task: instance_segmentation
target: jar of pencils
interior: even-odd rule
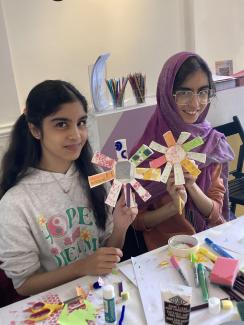
[[[113,79],[106,80],[106,83],[109,90],[110,94],[111,95],[114,108],[123,107],[124,105],[124,95],[126,86],[128,79],[127,77],[122,77],[122,79],[118,78],[118,79],[113,78]]]
[[[146,76],[141,73],[136,73],[128,75],[128,78],[137,102],[139,104],[144,103],[145,101],[145,88]]]

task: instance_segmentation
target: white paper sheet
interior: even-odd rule
[[[225,249],[230,250],[236,253],[244,255],[244,217],[239,217],[236,221],[232,222],[231,227],[227,228],[224,232],[220,234],[222,235],[217,237],[215,236],[211,237],[209,234],[209,238],[213,240],[214,242],[215,243],[221,246]]]
[[[131,268],[135,270],[130,270],[129,263],[120,269],[134,284],[137,283],[141,298],[145,315],[148,325],[158,325],[164,323],[164,317],[160,292],[160,286],[166,288],[168,283],[183,284],[181,277],[175,269],[170,265],[166,267],[162,267],[158,264],[164,260],[169,259],[166,246],[155,251],[132,258]],[[192,298],[192,306],[195,306],[204,303],[202,299],[201,288],[195,288],[194,281],[194,276],[190,261],[186,259],[180,259],[179,261],[181,268],[187,279],[192,286],[193,297]],[[209,284],[209,296],[213,296],[221,298],[225,298],[226,294],[219,288]]]

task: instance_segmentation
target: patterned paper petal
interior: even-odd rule
[[[115,160],[99,152],[95,152],[95,153],[92,159],[92,163],[96,164],[101,167],[105,167],[111,169],[113,168],[116,162]]]
[[[204,153],[191,152],[187,152],[187,158],[197,161],[204,163],[206,162],[206,154]]]
[[[198,147],[204,143],[203,139],[199,136],[200,137],[197,137],[186,143],[182,145],[183,149],[187,152],[197,147]]]
[[[148,146],[143,144],[129,160],[132,163],[136,166],[138,166],[140,164],[154,153]]]
[[[167,151],[167,147],[163,146],[160,144],[154,141],[152,141],[149,146],[152,150],[156,151],[163,154]]]
[[[155,181],[160,181],[161,179],[161,170],[157,168],[136,168],[135,172],[136,170],[135,178],[139,179]]]
[[[172,132],[170,131],[169,131],[165,133],[164,132],[163,136],[166,143],[168,147],[170,147],[176,144],[176,142]]]
[[[185,184],[185,180],[183,171],[180,163],[175,163],[174,166],[174,171],[175,185],[181,185]]]
[[[149,164],[151,168],[158,168],[165,164],[167,161],[166,157],[164,156],[160,156],[160,157],[150,161]]]
[[[127,148],[126,139],[119,139],[115,141],[115,147],[118,161],[125,160],[129,159],[128,158]]]
[[[185,160],[182,160],[181,165],[191,174],[196,177],[201,173],[201,170],[196,166],[191,161],[187,159],[183,159]]]
[[[130,183],[131,185],[141,198],[144,202],[148,200],[151,196],[149,192],[143,188],[141,184],[135,180],[132,180]]]
[[[167,183],[168,179],[172,169],[173,165],[169,162],[168,161],[161,176],[161,180],[163,183]]]
[[[113,182],[113,184],[110,189],[108,196],[105,202],[107,204],[110,206],[115,207],[122,185],[122,183],[115,179]]]
[[[181,132],[179,137],[177,141],[177,144],[182,144],[190,137],[191,133],[187,132]]]
[[[108,171],[101,173],[90,176],[88,176],[88,181],[91,188],[95,187],[113,179],[114,179],[114,172],[115,171],[112,170]]]

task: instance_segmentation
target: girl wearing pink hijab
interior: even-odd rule
[[[146,245],[149,250],[165,245],[170,237],[176,234],[192,234],[220,224],[231,219],[228,202],[228,162],[233,159],[233,153],[223,134],[214,130],[206,119],[211,100],[215,94],[215,89],[210,69],[204,60],[195,53],[181,52],[169,58],[163,67],[158,80],[157,89],[157,104],[156,109],[146,128],[144,133],[132,152],[133,152],[143,144],[149,145],[153,140],[163,145],[163,133],[171,130],[176,140],[182,131],[190,132],[192,136],[189,140],[200,135],[205,143],[195,150],[206,154],[206,162],[197,164],[202,173],[196,178],[184,170],[185,185],[175,187],[173,175],[169,177],[167,184],[153,182],[144,184],[153,197],[147,203],[139,202],[140,211],[134,223],[135,229],[142,231]],[[178,212],[178,198],[180,194],[185,206],[181,216]],[[155,153],[151,159],[157,158],[160,154]]]

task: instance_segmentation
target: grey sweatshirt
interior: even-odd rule
[[[0,201],[0,261],[2,261],[1,267],[5,272],[13,281],[14,287],[17,288],[22,285],[26,278],[36,272],[41,272],[50,271],[62,266],[69,264],[92,253],[103,244],[111,235],[113,228],[113,221],[111,213],[108,217],[105,231],[100,230],[96,225],[94,215],[87,195],[89,188],[72,165],[66,174],[52,173],[31,168],[28,175],[19,183],[8,191]]]

